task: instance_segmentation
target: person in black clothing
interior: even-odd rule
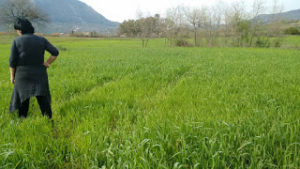
[[[34,28],[30,22],[26,19],[17,18],[15,22],[14,27],[17,32],[19,36],[13,40],[9,61],[10,69],[10,79],[12,84],[14,84],[14,87],[9,108],[10,112],[13,112],[18,109],[19,117],[27,117],[29,106],[30,97],[34,96],[37,98],[41,111],[43,115],[47,115],[50,119],[52,118],[51,101],[51,97],[49,88],[48,77],[46,69],[50,67],[51,63],[56,60],[57,56],[59,55],[59,51],[50,43],[45,38],[34,35]],[[47,50],[51,55],[49,59],[44,63],[44,54]]]

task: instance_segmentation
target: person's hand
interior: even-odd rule
[[[47,62],[45,62],[44,65],[47,69],[48,68],[50,67],[50,64]]]
[[[15,77],[11,76],[10,81],[13,85],[15,81]]]

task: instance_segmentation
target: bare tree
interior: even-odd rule
[[[202,23],[202,26],[206,33],[206,37],[205,35],[207,45],[211,46],[215,46],[216,44],[217,37],[218,35],[222,17],[221,16],[221,12],[215,7],[211,7],[213,8],[203,8],[201,14],[202,12],[200,19]]]
[[[17,17],[21,18],[25,18],[37,24],[41,24],[45,23],[49,21],[47,14],[46,14],[39,9],[29,0],[4,0],[1,5],[0,10],[0,16],[1,24],[3,24],[7,25],[11,27]]]
[[[174,24],[173,30],[172,31],[174,39],[176,38],[181,39],[187,36],[188,32],[186,28],[187,24],[186,19],[186,8],[183,6],[178,6],[175,8],[171,8],[167,10],[167,19],[173,22]]]
[[[165,38],[165,45],[166,47],[169,43],[170,46],[173,38],[174,33],[172,32],[174,31],[176,27],[174,22],[171,20],[167,18],[164,18],[160,20],[160,30],[161,36]]]
[[[228,45],[228,44],[230,40],[229,40],[233,33],[232,27],[231,24],[231,20],[232,14],[230,9],[228,8],[227,7],[224,11],[224,22],[223,20],[224,24],[223,30],[224,38],[224,44],[227,45]]]
[[[167,12],[167,18],[171,20],[179,27],[185,24],[186,22],[185,18],[186,8],[183,6],[176,6],[178,7],[168,9]]]
[[[198,41],[197,43],[198,29],[200,21],[201,11],[201,10],[197,8],[193,8],[195,9],[187,9],[186,12],[186,17],[188,22],[192,25],[194,34],[194,46],[197,46],[198,44],[197,45]]]
[[[251,35],[250,39],[249,46],[252,46],[254,38],[256,38],[258,36],[257,34],[259,30],[262,26],[262,24],[261,22],[258,18],[258,16],[264,12],[265,8],[264,3],[266,2],[263,0],[255,0],[253,1],[252,10],[252,15],[251,17],[253,18],[251,22],[252,22],[251,25]]]
[[[211,43],[212,41],[211,45],[213,46],[216,46],[217,45],[217,41],[218,39],[221,26],[222,22],[222,11],[220,6],[215,6],[211,8],[212,13],[212,17],[213,31],[214,29],[213,33]]]
[[[280,1],[276,0],[273,0],[273,4],[271,13],[272,13],[277,15],[272,15],[271,18],[271,23],[269,27],[270,29],[269,28],[269,33],[275,35],[279,34],[280,30],[280,26],[282,19],[279,14],[282,13],[283,9],[283,5],[278,2]]]
[[[241,2],[237,2],[233,4],[232,5],[232,14],[230,23],[232,27],[233,33],[233,45],[236,46],[240,47],[244,46],[244,41],[248,42],[249,40],[249,32],[250,22],[247,16],[246,10],[244,4]]]
[[[276,37],[275,40],[275,45],[276,47],[280,46],[281,40],[282,42],[282,37],[280,37],[281,29],[282,19],[279,14],[282,13],[283,9],[283,5],[278,2],[280,1],[276,0],[273,0],[273,4],[271,13],[275,14],[277,15],[272,15],[271,22],[272,23],[268,24],[267,29],[266,36],[267,34],[267,40],[270,44],[271,38],[272,37]]]

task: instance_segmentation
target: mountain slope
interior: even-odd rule
[[[296,10],[294,10],[290,11],[277,14],[264,14],[257,16],[259,17],[257,17],[253,19],[258,20],[262,22],[263,23],[269,23],[275,19],[278,19],[279,18],[283,20],[300,20],[300,9]]]
[[[59,32],[66,33],[70,33],[73,29],[77,29],[83,32],[93,31],[103,33],[112,31],[116,30],[119,25],[119,22],[113,22],[107,19],[103,16],[95,11],[94,9],[82,2],[78,0],[31,0],[35,5],[49,16],[50,22],[43,26],[35,26],[38,32],[50,33]]]
[[[48,32],[69,32],[76,27],[81,31],[88,31],[105,32],[116,29],[120,23],[110,21],[90,7],[84,3],[80,1],[76,0],[33,0],[36,5],[43,11],[49,15],[51,22],[50,27],[44,28]]]

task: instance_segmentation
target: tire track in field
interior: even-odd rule
[[[179,70],[172,72],[177,74],[178,75],[171,79],[166,83],[162,83],[157,91],[151,95],[147,95],[147,97],[144,97],[141,102],[147,104],[145,105],[149,106],[148,101],[153,99],[154,100],[159,96],[165,91],[171,91],[181,80],[185,78],[185,75],[189,73],[194,67],[195,65],[188,63],[189,64],[185,64],[178,67],[180,67]],[[170,60],[166,59],[165,61],[158,65],[159,66],[163,65],[164,64],[168,61]],[[144,110],[144,108],[140,108],[139,110]],[[159,102],[160,102],[160,100],[156,100]],[[160,73],[163,74],[163,72]],[[163,77],[162,75],[161,77]],[[138,107],[140,107],[139,105]]]
[[[137,68],[122,74],[122,75],[117,77],[117,78],[110,80],[104,83],[101,82],[91,86],[88,90],[86,90],[83,92],[81,91],[74,95],[69,97],[69,99],[62,104],[62,105],[57,108],[59,111],[57,112],[61,112],[62,109],[72,102],[78,100],[82,99],[84,96],[88,96],[92,93],[96,91],[106,87],[115,83],[117,83],[121,81],[125,78],[135,74],[140,71],[142,67],[145,66],[143,63],[140,63],[136,65]],[[158,63],[148,63],[150,64],[157,65],[157,66],[161,65],[166,62],[167,62],[167,59],[162,60],[156,61]]]
[[[98,90],[99,88],[103,88],[111,84],[119,81],[133,72],[133,71],[130,72],[125,73],[127,74],[122,74],[122,75],[110,80],[103,82],[105,83],[101,82],[96,83],[88,88],[87,90],[77,92],[76,91],[74,95],[68,97],[68,99],[58,108],[59,112],[67,105],[71,102],[79,99],[83,96],[90,95],[88,94],[94,91],[94,90]],[[137,69],[134,70],[137,71],[141,68],[140,67]]]
[[[124,73],[116,78],[108,81],[104,83],[100,82],[95,84],[96,85],[92,85],[89,89],[84,91],[85,92],[78,92],[78,95],[74,96],[74,100],[75,99],[83,95],[89,95],[87,94],[97,89],[102,88],[109,85],[109,84],[114,83],[123,79],[131,75],[136,73],[137,72],[142,68],[143,64],[139,64],[141,65],[136,65],[137,68],[130,71],[128,71],[125,73]],[[161,62],[155,63],[151,63],[156,65],[158,66],[161,65],[166,62],[167,62],[167,59],[166,59]],[[71,98],[73,98],[72,96]]]
[[[170,92],[171,93],[180,83],[180,82],[187,78],[189,73],[200,65],[203,65],[200,63],[205,62],[205,60],[197,54],[192,53],[188,55],[185,55],[190,57],[187,57],[175,58],[178,62],[179,63],[186,63],[181,65],[180,64],[180,68],[178,76],[177,76],[171,80],[165,85],[164,85],[154,94],[149,99],[149,97],[144,99],[143,102],[145,102],[146,106],[146,108],[141,108],[141,110],[147,110],[147,108],[152,108],[157,105],[161,103],[164,100],[166,100]],[[150,106],[149,104],[150,102]]]
[[[127,73],[127,74],[115,79],[101,85],[95,85],[89,90],[83,93],[78,94],[77,96],[73,97],[68,101],[63,103],[63,105],[59,107],[59,111],[60,111],[66,107],[72,102],[77,102],[81,100],[86,100],[83,98],[88,98],[93,96],[89,96],[102,88],[105,88],[109,86],[114,84],[121,83],[123,79],[129,78],[129,80],[131,76],[135,74],[140,74],[145,73],[140,71],[141,67],[142,69],[143,64],[137,67],[139,68],[132,71]],[[141,102],[147,102],[147,100],[154,98],[159,95],[160,95],[162,91],[171,91],[178,83],[178,82],[182,80],[185,76],[194,66],[190,64],[186,65],[181,65],[181,68],[178,70],[174,72],[178,74],[179,75],[167,82],[166,84],[162,83],[160,87],[155,94],[149,95],[147,95],[151,97],[144,97],[143,101]],[[167,58],[160,60],[155,63],[147,63],[150,64],[155,65],[156,68],[161,68],[161,64],[162,65],[169,61],[169,60],[170,59]],[[157,73],[156,74],[164,75],[162,74],[164,73],[161,72]],[[143,90],[147,90],[145,87]],[[140,106],[134,105],[138,107]],[[159,76],[162,77],[164,76]]]
[[[202,66],[202,62],[207,62],[207,61],[197,58],[193,57],[189,64],[189,68],[183,71],[179,76],[168,83],[166,87],[162,87],[161,89],[157,91],[155,95],[154,95],[150,98],[145,98],[143,101],[144,104],[142,105],[145,107],[140,107],[139,111],[143,112],[143,118],[152,114],[151,112],[156,111],[161,111],[160,109],[163,107],[160,107],[163,102],[168,99],[173,90],[177,88],[177,86],[181,85],[181,83],[191,76],[192,76],[191,72],[195,71],[194,70],[199,68],[199,66]],[[201,60],[201,64],[200,62]]]
[[[101,81],[97,82],[94,84],[88,87],[83,90],[78,90],[74,91],[73,95],[68,96],[65,101],[68,101],[72,99],[72,98],[76,98],[90,92],[91,91],[95,88],[97,88],[105,85],[118,80],[121,79],[131,73],[131,71],[124,71],[127,73],[124,73],[118,76],[112,78],[108,77],[104,77]],[[136,70],[140,69],[139,67],[138,69],[134,69]],[[55,89],[54,90],[55,92]]]
[[[169,114],[168,109],[165,109],[164,105],[169,98],[171,93],[179,86],[181,85],[181,83],[191,76],[191,74],[194,70],[198,68],[199,64],[200,63],[195,63],[197,64],[190,64],[188,68],[184,70],[181,74],[168,83],[166,86],[162,86],[152,97],[148,98],[144,98],[142,105],[141,107],[140,105],[134,116],[136,122],[132,123],[132,125],[139,126],[141,125],[146,127],[147,128],[152,126],[153,128],[153,122],[157,123],[161,122],[158,120],[161,119],[164,123],[168,118],[169,120]]]
[[[147,107],[141,108],[142,111],[148,110],[149,107],[154,107],[158,104],[162,102],[163,100],[167,99],[167,95],[182,81],[185,79],[187,74],[191,72],[196,66],[194,65],[189,65],[191,66],[183,67],[183,71],[177,77],[166,84],[166,86],[162,86],[156,93],[149,98],[145,98],[142,102],[149,103],[151,103],[150,105],[148,104]]]
[[[65,98],[64,103],[67,103],[77,99],[81,97],[82,96],[89,95],[87,94],[94,90],[108,85],[112,83],[120,80],[128,76],[133,73],[137,72],[138,71],[142,68],[143,64],[144,63],[138,62],[136,64],[132,66],[127,68],[128,69],[124,69],[120,75],[111,79],[107,80],[103,82],[103,81],[98,82],[88,87],[84,90],[80,90],[76,91],[71,95]],[[136,68],[131,68],[134,67]],[[160,64],[162,64],[161,62]],[[157,65],[159,65],[158,63]]]
[[[120,101],[119,95],[114,95],[116,92],[124,91],[131,88],[130,83],[134,80],[136,76],[141,77],[149,71],[150,72],[154,71],[162,80],[157,87],[161,87],[154,93],[150,93],[154,95],[148,95],[152,99],[162,91],[166,89],[172,90],[172,88],[178,84],[181,80],[185,78],[186,74],[193,68],[193,64],[190,63],[186,64],[182,64],[178,66],[174,69],[169,69],[168,73],[164,73],[164,67],[169,67],[168,58],[164,58],[157,61],[151,61],[146,63],[141,63],[137,64],[137,69],[130,71],[126,74],[99,86],[96,85],[88,91],[80,94],[75,97],[72,97],[69,101],[65,102],[57,109],[59,114],[58,119],[60,122],[66,116],[71,115],[75,117],[69,122],[73,123],[67,127],[70,132],[74,130],[78,126],[81,121],[89,121],[89,119],[99,118],[106,119],[104,124],[108,129],[114,130],[119,122],[122,122],[125,118],[126,122],[128,119],[132,125],[135,125],[136,119],[149,115],[144,113],[147,109],[143,109],[139,107],[139,102],[136,102],[139,98],[135,98],[133,105],[136,109],[130,107],[130,100],[123,100],[126,109],[133,113],[126,113],[120,116],[116,110],[109,111],[105,114],[100,114],[96,112],[103,110],[100,108],[104,104],[104,106],[108,105],[110,109],[114,108],[122,110],[122,106],[120,107],[119,103],[112,102],[113,100]],[[148,92],[147,87],[151,87],[153,85],[139,86],[139,89],[146,91],[142,97],[146,104],[147,102],[147,98],[146,96]],[[103,104],[102,99],[111,94],[105,91],[112,90],[114,96],[108,98],[108,100],[105,99]],[[172,78],[166,82],[163,79],[169,76],[171,74]],[[56,135],[63,135],[64,130],[56,132]],[[145,72],[144,66],[149,66],[149,65],[153,66]],[[153,76],[155,77],[148,82],[150,82],[156,78],[157,76]],[[134,90],[131,90],[135,93],[132,95],[136,94]],[[91,109],[87,108],[91,105]],[[137,83],[136,80],[132,82]],[[174,76],[172,75],[177,74]]]
[[[120,83],[129,79],[131,79],[130,76],[138,75],[142,74],[145,70],[141,70],[144,66],[151,65],[155,65],[159,67],[168,61],[168,59],[161,59],[159,60],[154,62],[152,61],[146,64],[140,63],[137,65],[137,69],[135,69],[124,74],[115,79],[105,83],[101,85],[95,85],[89,90],[83,93],[79,94],[75,97],[73,97],[68,101],[59,107],[58,108],[60,114],[64,107],[69,108],[73,106],[77,107],[76,103],[83,101],[101,90],[105,90],[105,88],[109,88],[109,86],[114,85]],[[69,124],[63,129],[59,128],[55,130],[54,135],[55,139],[56,138],[72,139],[73,135],[74,134],[67,134],[67,135],[64,133],[73,133],[74,129],[78,127],[81,120],[81,117],[85,121],[91,118],[84,115],[82,116],[80,115],[72,119],[68,122]],[[106,125],[113,130],[118,122],[122,118],[115,116],[117,115],[111,114],[113,115],[107,115],[112,117],[108,119],[108,124],[104,123],[103,125]],[[64,121],[63,117],[68,114],[73,112],[68,112],[63,112],[66,114],[60,115],[62,114],[58,115],[58,121]],[[86,115],[90,116],[94,115],[88,114]],[[72,104],[72,102],[74,103],[76,104]],[[93,113],[97,114],[96,112]],[[76,116],[75,113],[74,116]]]

